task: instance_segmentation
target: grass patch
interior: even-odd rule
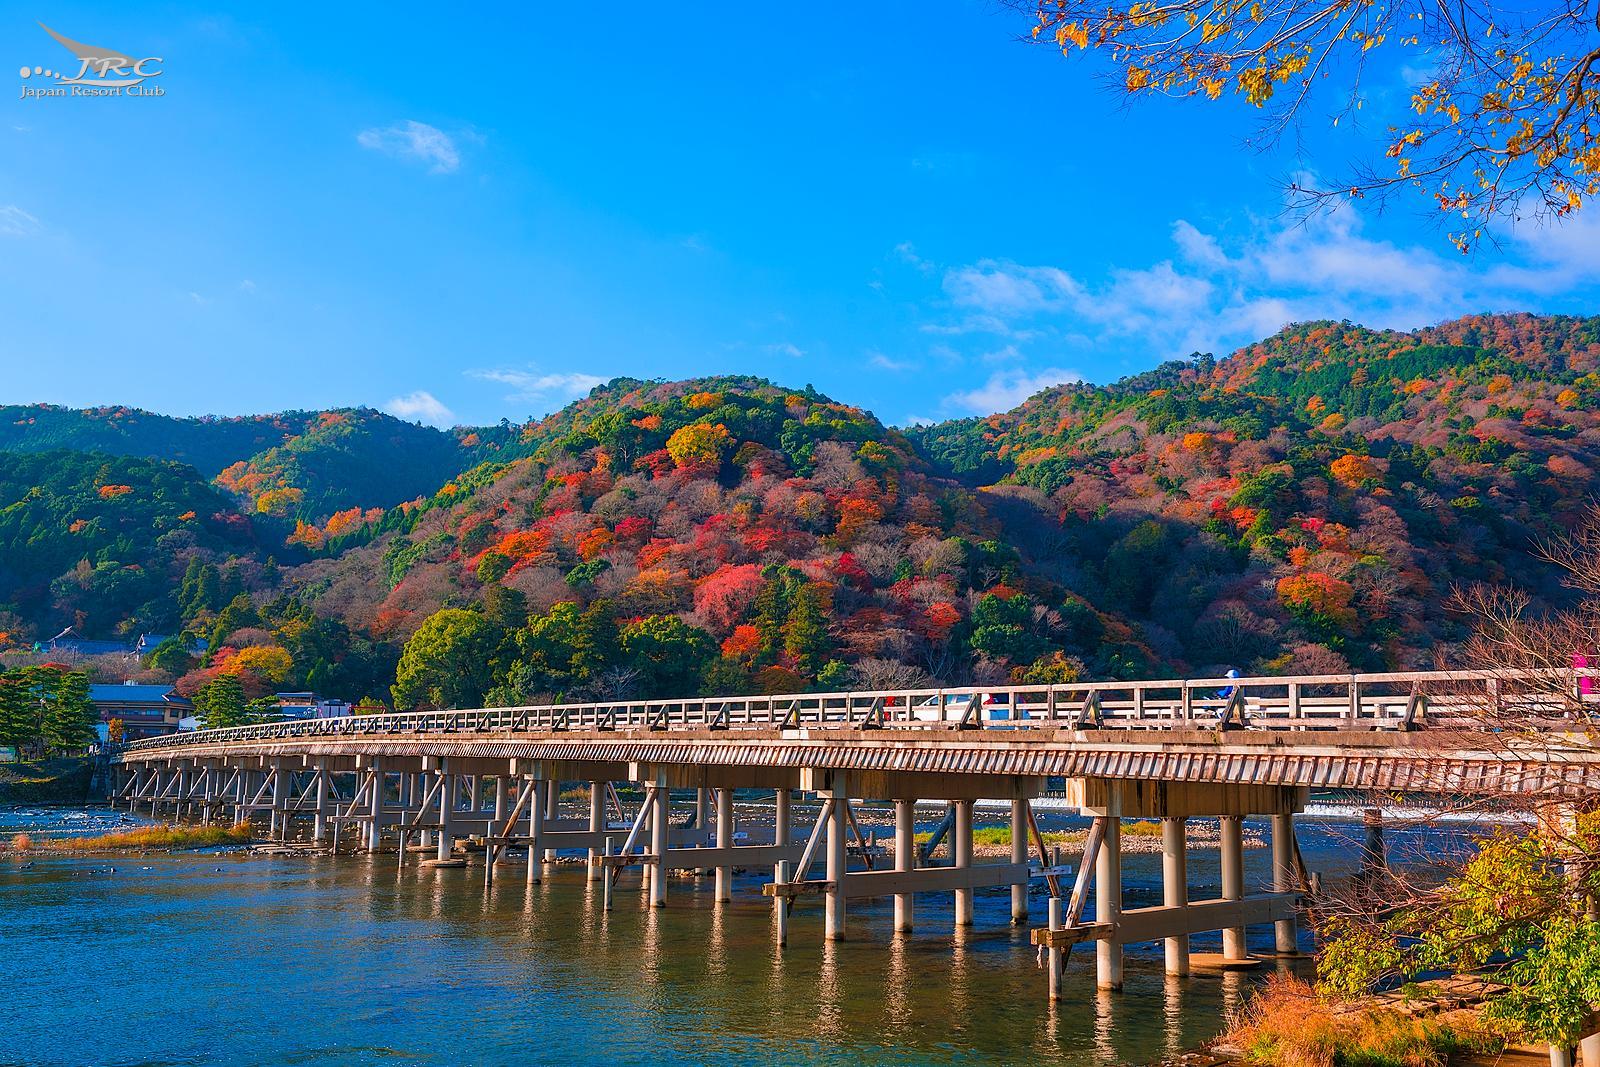
[[[1001,847],[1010,845],[1012,839],[1011,828],[1005,825],[974,828],[972,839],[975,846]],[[1162,829],[1158,820],[1122,820],[1122,831],[1125,835],[1159,838]],[[1080,842],[1085,838],[1087,830],[1049,830],[1042,834],[1046,846]],[[925,843],[932,838],[932,831],[920,831],[915,836],[918,843]],[[1032,838],[1030,833],[1029,843],[1032,847]]]
[[[1445,1067],[1473,1054],[1496,1054],[1504,1049],[1505,1040],[1487,1029],[1459,1019],[1411,1018],[1391,1008],[1345,1009],[1323,998],[1305,981],[1287,976],[1272,976],[1232,1023],[1223,1040],[1241,1051],[1245,1062],[1276,1067]]]
[[[248,844],[252,838],[249,826],[178,826],[151,826],[87,837],[54,838],[35,840],[24,834],[17,835],[12,842],[13,851],[34,850],[68,852],[173,851],[231,845]]]

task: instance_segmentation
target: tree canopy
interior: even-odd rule
[[[1019,0],[1035,17],[1033,33],[1069,54],[1091,49],[1103,51],[1128,96],[1160,94],[1210,101],[1233,96],[1262,111],[1271,137],[1302,121],[1311,103],[1331,104],[1339,121],[1387,94],[1409,68],[1409,113],[1393,115],[1382,145],[1382,163],[1363,164],[1341,184],[1296,188],[1314,201],[1333,196],[1360,197],[1408,187],[1428,197],[1452,227],[1451,239],[1465,251],[1479,241],[1493,223],[1515,217],[1561,217],[1579,210],[1600,188],[1600,14],[1579,0],[1532,3],[1443,4],[1425,0],[1145,0],[1107,3],[1090,0]]]

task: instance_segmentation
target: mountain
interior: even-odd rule
[[[1225,670],[1314,672],[1411,666],[1446,658],[1467,622],[1450,608],[1453,590],[1477,582],[1517,584],[1539,605],[1569,596],[1536,548],[1589,513],[1600,458],[1600,318],[1479,316],[1407,333],[1332,322],[1298,323],[1220,360],[1206,354],[1107,385],[1057,385],[1008,412],[900,431],[821,393],[739,375],[668,382],[617,379],[545,419],[442,433],[361,409],[216,420],[173,419],[120,409],[7,408],[0,432],[0,633],[36,637],[78,620],[98,634],[180,626],[210,644],[204,658],[162,665],[191,691],[223,673],[348,697],[393,694],[404,705],[527,700],[533,697],[1056,680]]]
[[[794,687],[822,677],[847,685],[849,664],[883,682],[920,683],[954,670],[965,622],[986,595],[993,600],[995,648],[1010,637],[1022,651],[1045,646],[1030,633],[1070,625],[1005,582],[1021,578],[1020,557],[999,539],[1000,517],[958,480],[936,477],[907,439],[869,414],[810,390],[788,390],[755,378],[707,378],[669,384],[620,379],[524,431],[529,457],[485,467],[409,512],[413,521],[339,557],[304,565],[289,577],[307,599],[370,632],[402,640],[446,604],[548,620],[552,613],[602,607],[627,626],[630,620],[683,620],[698,634],[685,654],[730,686]],[[598,687],[597,671],[574,667],[566,651],[558,664],[531,673],[509,697]]]
[[[242,560],[256,556],[255,532],[249,519],[235,511],[231,501],[186,465],[134,457],[53,451],[34,453],[0,453],[0,630],[16,637],[29,630],[42,638],[70,624],[87,637],[109,636],[118,630],[173,630],[183,622],[171,594],[181,580],[186,556],[196,552]]]
[[[485,446],[483,437],[504,438],[503,430],[447,432],[407,422],[371,409],[342,409],[227,418],[177,418],[120,406],[77,410],[46,405],[0,406],[0,452],[37,452],[57,450],[136,456],[188,464],[261,514],[323,522],[333,512],[351,507],[386,507],[427,494],[498,447],[497,440]]]
[[[1106,387],[1071,385],[1047,390],[1008,413],[915,429],[910,436],[941,470],[958,478],[1035,489],[1060,510],[1068,542],[1061,574],[1092,601],[1137,622],[1161,658],[1178,666],[1237,665],[1257,669],[1423,664],[1461,634],[1447,607],[1453,588],[1472,582],[1511,582],[1553,601],[1564,594],[1534,551],[1540,541],[1575,525],[1590,505],[1600,442],[1600,318],[1478,316],[1407,334],[1329,322],[1298,324],[1224,359],[1174,363]]]

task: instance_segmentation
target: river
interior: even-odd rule
[[[233,851],[143,856],[0,855],[0,943],[12,971],[0,1035],[0,1064],[470,1063],[474,1064],[1001,1063],[1149,1063],[1212,1038],[1253,978],[1236,974],[1165,978],[1158,944],[1129,946],[1124,991],[1096,993],[1091,948],[1076,949],[1067,968],[1067,1000],[1051,1006],[1026,931],[1010,928],[1008,890],[978,891],[975,928],[953,936],[950,895],[919,896],[915,935],[893,937],[891,901],[851,901],[848,943],[822,942],[820,902],[797,903],[786,949],[774,945],[772,908],[755,873],[737,878],[733,904],[714,904],[710,879],[673,880],[666,909],[644,907],[636,871],[624,875],[609,915],[581,866],[551,865],[545,884],[530,889],[515,870],[485,893],[481,869],[397,872],[395,858],[262,856]],[[1304,821],[1299,831],[1309,868],[1336,878],[1354,869],[1358,828],[1347,821]],[[0,812],[0,837],[93,829],[104,814],[16,809]],[[1424,863],[1461,843],[1463,830],[1390,829],[1391,857]],[[1160,856],[1125,856],[1127,906],[1159,903]],[[1218,896],[1216,851],[1195,851],[1189,859],[1193,898]],[[1269,881],[1267,849],[1246,851],[1248,885]],[[1220,935],[1199,935],[1195,951],[1218,951]],[[1252,946],[1271,949],[1271,927],[1252,931]],[[1044,886],[1035,883],[1035,921],[1045,913]]]

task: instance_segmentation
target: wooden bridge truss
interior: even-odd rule
[[[1296,951],[1296,912],[1307,883],[1293,828],[1311,788],[1403,790],[1458,797],[1517,794],[1575,798],[1600,792],[1600,752],[1551,677],[1433,673],[1099,683],[983,689],[708,698],[394,714],[283,722],[146,739],[126,746],[115,759],[115,797],[160,817],[264,822],[275,839],[303,832],[316,844],[396,851],[402,865],[415,849],[421,866],[465,866],[457,845],[481,846],[486,884],[522,850],[525,881],[536,883],[559,852],[583,852],[589,878],[602,881],[607,908],[622,872],[636,868],[650,905],[666,905],[670,871],[714,871],[716,900],[731,900],[735,869],[769,869],[780,941],[796,901],[822,896],[826,937],[844,939],[849,900],[893,896],[895,931],[913,929],[917,893],[952,893],[957,926],[971,925],[975,891],[1009,886],[1013,923],[1029,922],[1029,884],[1042,879],[1050,893],[1049,923],[1031,934],[1048,953],[1051,996],[1059,995],[1062,962],[1073,944],[1094,943],[1099,985],[1120,987],[1124,944],[1161,940],[1169,972],[1188,973],[1190,934],[1221,929],[1225,961],[1244,960],[1246,927],[1271,923],[1277,952]],[[1123,909],[1121,819],[1161,820],[1164,902],[1154,907]],[[1037,829],[1032,802],[1058,776],[1075,808],[1093,819],[1081,860],[1073,867],[1053,859]],[[1220,819],[1221,896],[1190,900],[1186,833],[1193,818]],[[973,862],[974,804],[982,799],[1009,804],[1012,851],[1005,862]],[[948,803],[949,863],[935,866],[919,856],[912,829],[918,801]],[[1243,878],[1243,819],[1271,820],[1271,887],[1250,893]],[[770,792],[776,817],[770,840],[754,841],[735,827],[734,790]],[[893,804],[895,847],[891,864],[854,817],[862,797]],[[558,801],[564,783],[586,783],[587,818],[561,818]],[[814,825],[795,825],[795,791],[815,800]],[[693,800],[692,816],[673,823],[674,793]]]

